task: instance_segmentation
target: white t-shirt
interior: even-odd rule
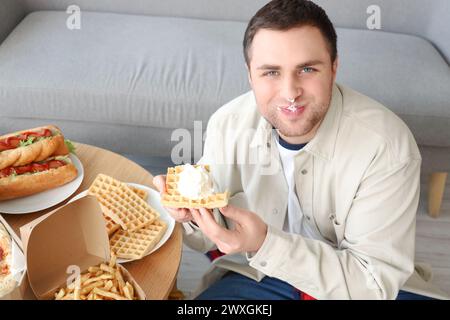
[[[275,138],[281,159],[285,177],[288,185],[288,205],[286,217],[284,223],[283,231],[291,233],[299,234],[307,238],[319,240],[324,240],[320,234],[312,221],[310,222],[305,219],[297,194],[295,183],[295,176],[294,178],[295,167],[294,160],[296,155],[300,152],[303,146],[297,145],[290,145],[286,142],[282,141],[281,145],[278,135]],[[292,149],[298,149],[296,150],[290,150]]]

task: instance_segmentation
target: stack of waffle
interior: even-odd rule
[[[99,174],[89,189],[88,194],[96,197],[102,209],[108,234],[110,238],[110,245],[111,249],[119,258],[128,259],[139,259],[143,257],[151,251],[163,236],[167,228],[167,224],[159,218],[159,213],[154,210],[146,201],[148,196],[146,192],[140,189],[129,186],[113,178],[103,174]]]
[[[183,196],[179,193],[178,188],[179,174],[183,171],[184,166],[180,165],[181,166],[169,167],[167,171],[166,182],[166,191],[163,195],[161,201],[162,205],[166,207],[179,208],[205,208],[209,209],[220,208],[224,207],[228,204],[229,196],[229,192],[227,191],[223,193],[215,193],[203,198],[195,199],[191,199]],[[205,165],[203,166],[209,173],[209,166]],[[199,165],[193,165],[196,167]]]

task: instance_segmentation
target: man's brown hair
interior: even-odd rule
[[[245,32],[243,44],[244,56],[248,67],[250,63],[249,51],[254,37],[258,30],[263,29],[267,29],[284,31],[292,28],[304,26],[310,26],[318,28],[326,41],[330,52],[331,62],[334,62],[337,56],[337,37],[335,29],[324,10],[319,6],[311,1],[305,0],[272,0],[258,11],[252,18],[249,23]]]

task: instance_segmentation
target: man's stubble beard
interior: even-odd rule
[[[292,125],[286,125],[286,122],[283,122],[277,114],[276,109],[270,113],[266,119],[281,134],[286,137],[294,137],[303,136],[312,130],[317,123],[321,121],[321,116],[322,112],[315,108],[313,112],[307,115],[308,118],[301,118]],[[322,106],[321,109],[326,108]],[[303,111],[306,112],[307,110]]]

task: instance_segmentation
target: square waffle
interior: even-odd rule
[[[153,222],[159,215],[147,202],[142,199],[125,184],[111,177],[99,173],[87,193],[96,197],[102,209],[103,214],[109,217],[114,222],[120,225],[121,228],[127,231],[131,231],[139,229]]]
[[[111,218],[103,214],[103,218],[104,216],[107,232],[109,237],[116,231],[120,229],[120,225],[115,223]]]
[[[98,174],[93,182],[90,187],[88,193],[97,197],[97,196],[102,194],[111,192],[116,189],[120,187],[123,183],[109,176],[102,174]]]
[[[161,202],[163,206],[167,207],[182,208],[207,208],[209,209],[225,207],[228,203],[229,196],[229,192],[227,191],[223,193],[216,193],[206,197],[198,199],[192,199],[185,197],[181,196],[178,190],[177,184],[179,180],[179,175],[183,170],[183,166],[177,166],[173,167],[169,167],[167,171],[166,180],[166,192],[162,196]],[[209,166],[205,165],[203,166],[209,173]],[[198,167],[200,165],[194,165],[194,167]]]
[[[102,193],[108,193],[126,183],[124,183],[104,174],[98,174],[96,178],[89,189],[89,194],[96,196]],[[128,186],[132,191],[145,201],[147,201],[148,197],[148,192],[144,190],[138,188],[134,186]]]
[[[147,201],[148,197],[148,192],[146,191],[133,186],[129,186],[130,189],[135,193],[142,199],[145,201]]]
[[[129,232],[119,229],[110,240],[111,251],[115,253],[119,258],[128,259],[140,259],[153,249],[163,236],[167,228],[167,224],[163,221],[157,218],[153,223],[135,231]]]
[[[131,231],[139,229],[153,222],[160,215],[142,199],[132,191],[127,185],[123,185],[109,193],[103,193],[97,196],[97,199],[101,206],[104,214],[109,217],[123,229],[127,231]]]
[[[91,187],[90,194],[98,196],[103,192],[110,192],[116,188],[117,188],[123,183],[115,179],[106,175],[100,174],[97,177]],[[103,214],[109,238],[114,234],[116,230],[120,229],[120,225],[116,223],[107,215]],[[148,197],[147,191],[138,188],[133,186],[128,187],[141,198],[146,201]],[[102,210],[103,212],[103,206],[101,206]]]

